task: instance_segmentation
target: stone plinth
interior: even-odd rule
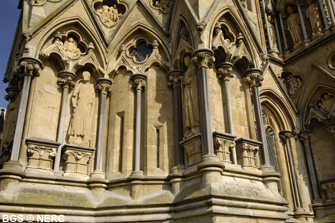
[[[84,147],[75,145],[71,145],[67,144],[63,146],[63,158],[65,162],[64,163],[64,176],[81,177],[88,178],[89,170],[89,165],[92,160],[94,160],[93,157],[93,153],[95,150],[95,148]]]
[[[53,163],[55,158],[57,149],[61,143],[46,141],[30,139],[27,139],[26,142],[28,147],[27,148],[27,154],[28,164],[26,168],[26,172],[42,172],[40,173],[52,172]]]
[[[201,162],[202,153],[201,148],[201,134],[197,134],[195,135],[190,137],[186,139],[179,143],[182,144],[184,147],[186,152],[187,158],[187,165],[190,166],[197,163]]]
[[[252,170],[256,170],[259,165],[258,160],[259,154],[258,156],[259,148],[262,143],[257,141],[252,140],[243,138],[240,138],[236,140],[237,155],[238,164],[242,166],[243,169]]]
[[[232,148],[233,150],[235,146],[235,140],[236,136],[226,133],[219,132],[215,132],[213,133],[214,145],[214,151],[215,153],[219,158],[221,162],[230,163],[232,163],[231,152]]]

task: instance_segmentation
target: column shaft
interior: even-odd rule
[[[327,6],[329,10],[328,9],[329,13],[329,16],[331,20],[331,23],[334,24],[335,22],[335,14],[334,16],[335,12],[335,9],[333,0],[326,0]]]
[[[136,107],[136,120],[135,139],[135,171],[140,171],[140,143],[141,136],[140,138],[141,128],[141,89],[137,89],[136,92],[136,102],[137,100]]]
[[[286,37],[285,32],[283,21],[282,14],[280,13],[279,12],[280,24],[282,32],[283,39],[284,45],[284,51],[288,49],[287,41]]]
[[[18,114],[13,144],[11,156],[10,160],[17,161],[18,161],[20,150],[21,141],[22,139],[23,129],[25,118],[27,107],[31,81],[32,76],[28,75],[24,75],[24,81],[21,96]]]
[[[283,55],[283,52],[281,42],[281,38],[279,34],[278,24],[276,16],[274,16],[274,23],[276,32],[277,40],[277,44],[281,55],[282,53]]]
[[[181,122],[182,123],[183,123],[182,116],[182,110],[181,91],[181,87],[176,85],[173,89],[174,109],[174,120],[175,126],[174,131],[175,143],[175,165],[184,165],[184,151],[183,146],[179,143],[182,141],[183,135],[183,130]]]
[[[100,100],[99,119],[99,125],[97,137],[97,144],[96,161],[95,170],[102,171],[102,157],[103,147],[104,133],[105,119],[106,105],[106,101],[107,95],[102,93],[100,95]]]
[[[297,0],[297,5],[299,17],[301,26],[303,32],[304,42],[308,42],[309,41],[307,35],[306,29],[304,23],[303,16],[302,14],[300,5],[299,0]]]
[[[325,27],[326,30],[327,28],[328,30],[329,26],[325,12],[322,0],[318,0],[319,6],[322,16]]]

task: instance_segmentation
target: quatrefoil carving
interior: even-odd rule
[[[99,17],[101,22],[107,27],[111,27],[118,23],[118,22],[125,13],[127,9],[127,5],[116,0],[96,0],[92,2],[92,6],[95,12]]]

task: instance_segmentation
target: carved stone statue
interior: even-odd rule
[[[299,17],[298,17],[297,13],[294,13],[292,7],[288,6],[287,9],[289,16],[287,19],[287,23],[288,31],[290,32],[294,45],[294,47],[302,43],[302,35],[301,30]]]
[[[308,9],[306,11],[306,17],[309,18],[310,23],[312,28],[312,37],[314,38],[320,35],[321,35],[322,26],[318,4],[317,3],[313,3],[312,0],[307,0],[307,4],[309,5]]]
[[[21,96],[21,92],[18,97],[14,101],[10,101],[8,105],[7,106],[6,112],[4,125],[3,127],[3,131],[1,137],[4,148],[6,148],[13,139],[15,132],[16,123],[17,119],[20,101]]]
[[[155,0],[154,6],[157,7],[161,7],[164,11],[168,11],[170,10],[171,0],[157,0],[156,2]]]
[[[271,41],[272,45],[272,48],[276,50],[276,53],[279,53],[277,44],[277,40],[276,31],[272,21],[272,16],[270,15],[268,15],[268,21],[270,36]]]
[[[333,112],[334,110],[334,97],[332,97],[327,93],[325,93],[319,102],[318,105],[321,111],[325,113]]]
[[[93,114],[94,108],[95,94],[93,85],[90,82],[90,73],[87,71],[83,71],[83,79],[78,82],[74,90],[72,97],[72,108],[73,108],[69,131],[69,143],[85,146],[87,147],[92,146],[90,139],[91,125]]]
[[[110,7],[106,6],[108,5],[103,5],[102,8],[96,11],[100,18],[103,24],[109,27],[113,26],[117,21],[122,14],[119,14],[116,3],[114,6]]]
[[[80,50],[77,45],[77,41],[72,37],[68,37],[66,41],[64,43],[63,47],[67,56],[72,59],[73,59],[79,56]]]
[[[300,78],[298,77],[294,77],[292,74],[288,76],[286,80],[288,84],[288,92],[290,96],[292,99],[296,97],[295,96],[300,87],[301,87],[302,83]]]
[[[196,134],[200,132],[200,120],[199,111],[198,92],[197,88],[196,67],[192,62],[190,57],[186,56],[184,59],[184,62],[187,68],[187,71],[182,79],[183,97],[183,113],[185,125],[185,132],[184,139]]]

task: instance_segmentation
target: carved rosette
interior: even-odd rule
[[[201,67],[212,69],[215,61],[214,53],[212,50],[208,49],[199,49],[195,51],[194,51],[192,55],[192,60],[196,65],[199,68],[203,68]]]
[[[250,87],[258,86],[258,87],[262,86],[262,82],[264,79],[263,75],[263,71],[260,69],[254,68],[252,68],[247,70],[244,72],[245,78],[244,76],[244,81],[250,84]]]
[[[57,84],[62,88],[69,88],[67,89],[72,90],[74,88],[75,84],[75,83],[74,79],[76,78],[76,74],[72,72],[68,71],[61,71],[59,74],[59,79],[58,77]]]
[[[133,78],[132,76],[133,84],[133,88],[135,88],[137,90],[143,90],[141,89],[146,87],[146,76],[142,74],[134,74]]]
[[[34,77],[35,76],[39,76],[41,69],[43,69],[43,65],[41,61],[39,59],[31,57],[23,57],[19,59],[19,64],[16,69],[16,74],[20,76],[26,75]]]
[[[219,80],[227,81],[231,80],[229,79],[234,77],[233,73],[232,75],[233,68],[233,64],[228,62],[224,62],[224,63],[219,64],[217,71],[217,76]]]
[[[112,81],[108,78],[99,78],[97,81],[97,82],[95,86],[96,91],[100,94],[103,94],[109,96],[112,90],[111,85],[112,85]]]
[[[176,71],[172,71],[168,73],[168,81],[167,85],[170,87],[181,87],[181,79],[183,75],[183,72],[178,70],[174,70]]]
[[[285,131],[281,131],[279,134],[280,137],[283,141],[284,142],[286,143],[287,142],[291,139],[290,138],[294,136],[292,132],[287,130],[283,130]]]

